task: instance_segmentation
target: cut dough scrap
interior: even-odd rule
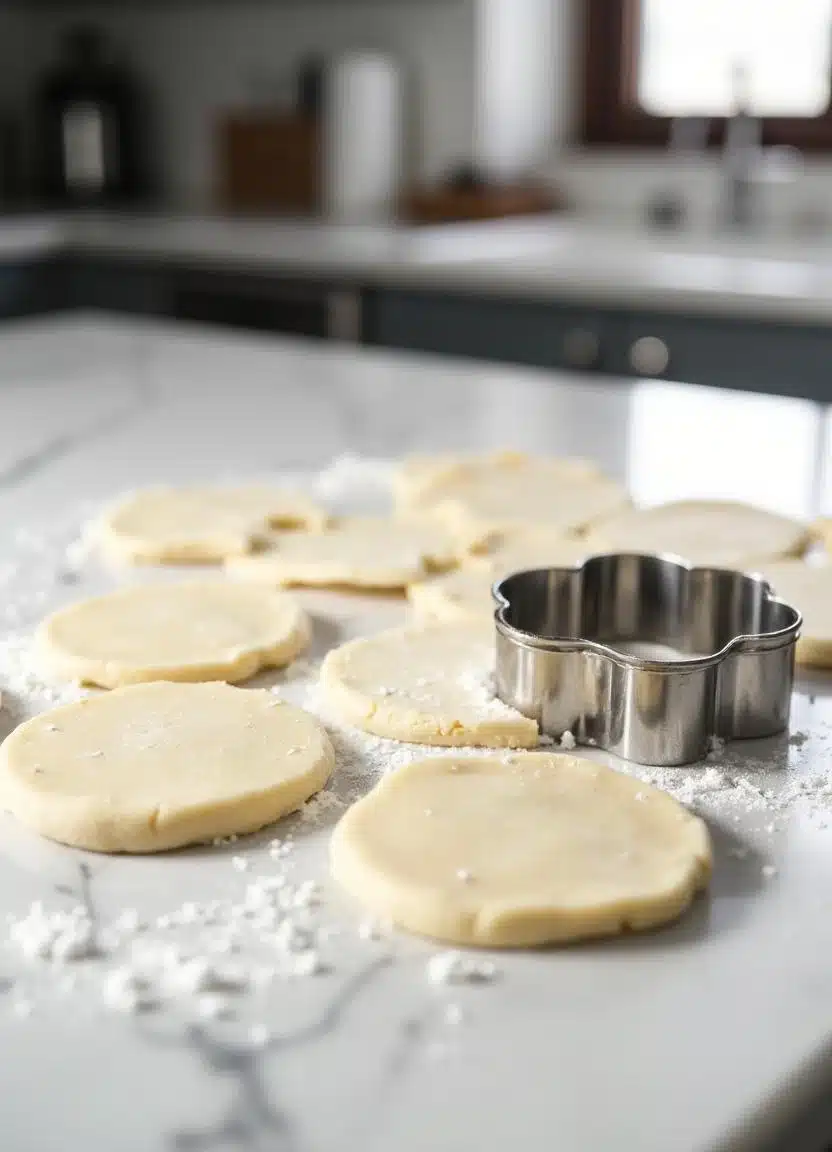
[[[617,482],[595,473],[562,467],[557,461],[522,458],[503,462],[477,472],[458,472],[430,487],[436,518],[473,551],[483,549],[496,533],[537,529],[564,535],[580,532],[596,521],[629,503],[626,492]]]
[[[522,467],[536,461],[564,475],[579,479],[600,475],[598,468],[592,461],[576,458],[534,458],[516,451],[503,450],[479,455],[452,454],[416,455],[408,457],[400,463],[392,478],[393,498],[397,511],[404,512],[427,509],[445,499],[442,489],[443,484],[465,476],[475,481],[477,477],[487,477],[496,469]]]
[[[496,699],[490,682],[494,659],[493,628],[459,624],[394,629],[350,642],[330,652],[322,664],[321,681],[324,697],[341,720],[378,736],[422,744],[447,746],[528,747],[538,744],[537,724]]]
[[[433,568],[447,566],[452,560],[456,546],[439,526],[367,518],[347,521],[319,534],[271,533],[266,549],[248,556],[236,557],[227,562],[227,571],[242,578],[289,586],[341,586],[383,590],[400,590],[412,582],[423,578]]]
[[[225,680],[231,682],[246,679],[265,667],[284,667],[308,646],[311,628],[303,610],[290,596],[264,586],[241,585],[215,579],[168,584],[138,585],[72,605],[45,619],[36,633],[36,647],[47,670],[55,675],[108,688],[154,680],[187,681]]]
[[[624,511],[600,524],[585,542],[594,551],[622,551],[677,554],[694,565],[745,569],[762,561],[802,554],[810,537],[805,526],[788,518],[746,504],[724,501],[680,501],[649,508]]]
[[[373,912],[410,931],[454,944],[511,947],[562,943],[654,927],[676,919],[708,883],[712,868],[710,839],[706,825],[663,792],[586,759],[550,753],[522,753],[499,757],[437,757],[412,763],[387,776],[340,820],[331,842],[331,866],[336,881]]]
[[[334,766],[334,752],[322,727],[311,715],[278,701],[269,691],[239,689],[223,684],[178,684],[161,682],[124,688],[46,712],[18,727],[0,747],[0,803],[26,826],[44,836],[73,846],[104,852],[154,852],[256,830],[293,811],[324,786]]]
[[[777,596],[799,610],[803,616],[803,624],[796,648],[796,662],[802,665],[820,667],[832,667],[832,565],[810,565],[797,560],[766,564],[763,568],[763,574],[772,586]]]
[[[248,553],[269,528],[301,528],[319,531],[327,522],[326,514],[303,494],[276,490],[261,486],[230,488],[157,488],[136,492],[109,510],[93,528],[93,535],[107,552],[116,558],[136,563],[198,563],[219,562],[229,556]]]

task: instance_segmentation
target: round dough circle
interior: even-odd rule
[[[776,595],[799,610],[803,616],[803,624],[796,648],[796,662],[801,665],[827,668],[832,666],[832,565],[818,566],[809,565],[799,561],[784,561],[779,563],[764,565],[763,574],[772,586]]]
[[[336,586],[383,590],[401,590],[411,582],[422,579],[434,567],[445,566],[452,561],[455,548],[445,532],[437,526],[368,518],[351,520],[319,534],[284,533],[270,535],[268,548],[248,556],[235,557],[227,562],[227,571],[242,578],[287,586]]]
[[[154,680],[189,681],[222,680],[232,682],[246,679],[265,667],[282,667],[292,661],[309,644],[310,628],[305,613],[292,597],[264,586],[244,586],[217,579],[134,586],[72,605],[44,619],[36,634],[36,647],[48,672],[68,679],[110,688]]]
[[[488,568],[463,568],[431,580],[414,583],[409,586],[407,594],[416,620],[427,623],[433,621],[467,622],[485,624],[493,615],[495,606],[492,595],[492,589],[495,576]]]
[[[389,775],[342,817],[331,842],[331,865],[335,880],[372,911],[408,930],[454,944],[512,947],[560,943],[654,927],[677,918],[710,880],[711,850],[707,826],[665,793],[586,759],[547,753],[521,753],[507,757],[473,758],[438,757],[412,763]]]
[[[492,618],[495,610],[492,589],[494,581],[512,572],[541,567],[571,567],[581,562],[587,554],[583,542],[540,531],[520,530],[500,535],[491,542],[487,552],[469,558],[463,567],[432,579],[411,584],[408,589],[408,596],[417,619],[425,621],[438,620],[478,622],[485,625]]]
[[[561,532],[537,525],[522,525],[495,533],[484,541],[481,547],[467,557],[464,563],[472,565],[486,566],[500,575],[526,568],[554,566],[571,566],[582,562],[589,553],[584,540],[566,536]]]
[[[811,532],[813,537],[822,543],[827,552],[832,552],[832,517],[823,517],[816,520],[811,527]]]
[[[108,511],[93,528],[93,533],[107,553],[119,560],[137,563],[196,563],[219,562],[229,556],[249,552],[260,537],[272,527],[319,529],[326,523],[326,514],[302,494],[258,486],[233,488],[155,488],[133,493]]]
[[[393,475],[392,482],[394,503],[398,511],[403,512],[428,509],[446,497],[442,485],[463,477],[475,481],[479,478],[489,478],[495,469],[512,469],[540,463],[563,477],[581,479],[601,475],[594,462],[580,458],[532,457],[520,452],[509,450],[501,450],[480,455],[451,454],[415,455],[405,458],[399,465]]]
[[[595,551],[621,551],[677,554],[694,565],[744,569],[765,560],[801,554],[808,541],[808,531],[800,523],[746,504],[726,501],[681,501],[648,508],[623,511],[599,524],[585,543]]]
[[[341,720],[376,735],[414,743],[445,746],[528,747],[538,744],[538,725],[495,698],[489,682],[494,660],[493,629],[463,624],[394,629],[348,643],[329,652],[320,670],[323,695]]]
[[[618,483],[599,474],[572,466],[566,469],[556,461],[520,457],[500,462],[474,472],[458,471],[439,481],[429,489],[437,518],[473,550],[483,547],[494,534],[521,528],[540,528],[565,535],[583,530],[593,523],[630,502],[626,492]]]
[[[24,825],[50,839],[94,851],[147,853],[254,831],[295,810],[325,784],[334,766],[334,753],[322,726],[304,711],[281,703],[268,691],[240,689],[223,684],[179,684],[159,682],[120,689],[43,713],[18,727],[0,747],[0,802]]]

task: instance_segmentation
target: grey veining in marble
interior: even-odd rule
[[[39,982],[0,932],[0,1148],[14,1152],[152,1152],[169,1149],[317,1152],[484,1152],[515,1147],[587,1152],[751,1152],[832,1082],[832,833],[797,804],[775,820],[765,810],[717,808],[709,815],[717,857],[713,891],[681,923],[657,934],[577,948],[497,956],[498,978],[486,987],[434,987],[425,978],[432,944],[398,935],[376,942],[358,938],[360,914],[327,880],[326,841],[337,812],[317,825],[293,822],[297,873],[321,882],[331,936],[321,977],[276,983],[248,1004],[246,1019],[195,1023],[168,1011],[128,1017],[111,1014],[87,991],[58,995]],[[143,484],[311,472],[340,456],[391,458],[407,451],[505,447],[593,456],[646,502],[693,494],[745,498],[804,518],[832,508],[829,413],[807,403],[654,383],[613,382],[180,328],[77,318],[19,324],[0,332],[0,617],[6,629],[31,629],[43,609],[105,586],[116,577],[63,555],[85,519],[121,490]],[[80,902],[97,924],[107,924],[127,905],[150,920],[184,901],[239,898],[245,881],[231,866],[232,846],[149,858],[99,858],[48,844],[3,817],[0,821],[0,913],[22,914],[35,899],[66,910]],[[727,771],[749,764],[773,793],[831,770],[832,694],[828,676],[799,677],[791,723],[797,738],[780,737],[734,752]],[[399,604],[370,606],[356,598],[340,616],[333,597],[310,595],[318,655],[336,640],[402,617]],[[346,463],[352,490],[377,496],[372,470]],[[0,715],[0,736],[22,715],[25,701],[13,688]],[[245,842],[256,867],[268,867],[268,835]],[[32,988],[33,1012],[24,1020],[11,1011],[18,992]],[[335,797],[348,801],[362,782],[345,772]],[[263,1046],[247,1042],[252,1022],[267,1029]],[[738,448],[734,430],[740,423],[752,433]],[[449,1024],[448,1007],[462,1010],[462,1022]]]

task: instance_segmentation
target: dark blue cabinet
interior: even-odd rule
[[[832,328],[666,313],[635,309],[610,309],[560,302],[401,290],[381,289],[366,295],[365,330],[369,342],[382,346],[561,369],[640,377],[651,376],[697,384],[802,397],[832,403]]]

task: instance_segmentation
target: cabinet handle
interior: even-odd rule
[[[565,335],[563,341],[563,355],[566,365],[572,368],[586,370],[596,367],[600,363],[601,353],[601,344],[598,335],[589,329],[576,328],[568,331]]]
[[[629,354],[629,360],[632,370],[639,375],[646,376],[661,376],[667,369],[670,362],[670,353],[667,344],[659,338],[650,336],[645,336],[638,339],[632,344]]]

